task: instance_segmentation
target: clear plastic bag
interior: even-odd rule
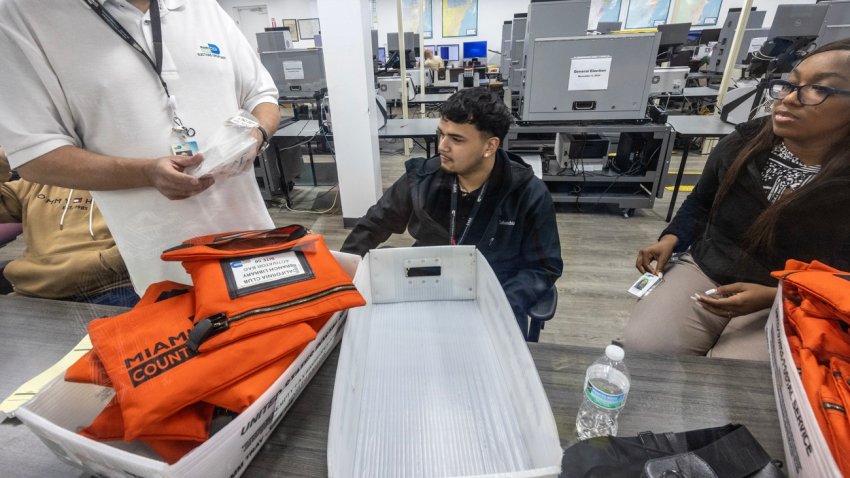
[[[240,110],[237,115],[227,120],[214,134],[208,147],[202,151],[204,159],[199,165],[185,169],[186,173],[196,177],[211,176],[217,179],[221,179],[237,175],[249,168],[253,163],[259,145],[253,131],[259,124],[256,118],[245,110]]]

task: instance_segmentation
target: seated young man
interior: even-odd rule
[[[343,244],[342,251],[362,255],[381,244],[394,233],[403,233],[406,228],[415,240],[414,246],[473,245],[483,254],[497,275],[515,314],[523,335],[527,336],[528,326],[527,312],[553,285],[562,272],[563,266],[553,203],[545,185],[519,157],[499,148],[512,122],[509,110],[497,95],[484,88],[469,88],[456,93],[443,106],[439,123],[438,155],[431,158],[413,158],[405,163],[406,172],[358,222]]]
[[[103,218],[95,206],[89,192],[43,185],[21,179],[0,183],[0,223],[22,222],[26,248],[22,256],[11,261],[3,269],[3,274],[15,293],[26,296],[132,307],[139,299],[131,284],[127,270]],[[0,148],[0,163],[5,163],[5,156]]]

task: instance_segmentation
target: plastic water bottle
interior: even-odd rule
[[[618,427],[617,422],[618,414],[625,404],[630,385],[630,378],[627,368],[623,362],[624,350],[616,345],[608,345],[605,350],[605,354],[590,365],[587,370],[584,385],[584,398],[576,419],[576,426],[578,434],[580,440],[598,436],[616,435]]]

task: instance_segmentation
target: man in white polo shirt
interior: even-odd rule
[[[179,264],[159,261],[161,251],[193,236],[231,230],[273,228],[251,170],[214,184],[212,179],[197,179],[182,172],[184,168],[199,163],[200,157],[175,156],[174,149],[195,141],[202,152],[218,128],[241,108],[252,113],[261,123],[255,134],[259,148],[277,130],[279,117],[277,89],[239,29],[214,0],[126,0],[7,0],[0,2],[0,55],[4,70],[0,78],[0,143],[6,147],[11,165],[26,179],[45,184],[91,190],[124,258],[137,292],[153,282],[168,279],[186,283],[190,280]]]

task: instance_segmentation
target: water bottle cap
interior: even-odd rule
[[[606,355],[610,360],[615,361],[622,361],[624,357],[624,350],[620,347],[616,345],[608,345],[605,350]]]

